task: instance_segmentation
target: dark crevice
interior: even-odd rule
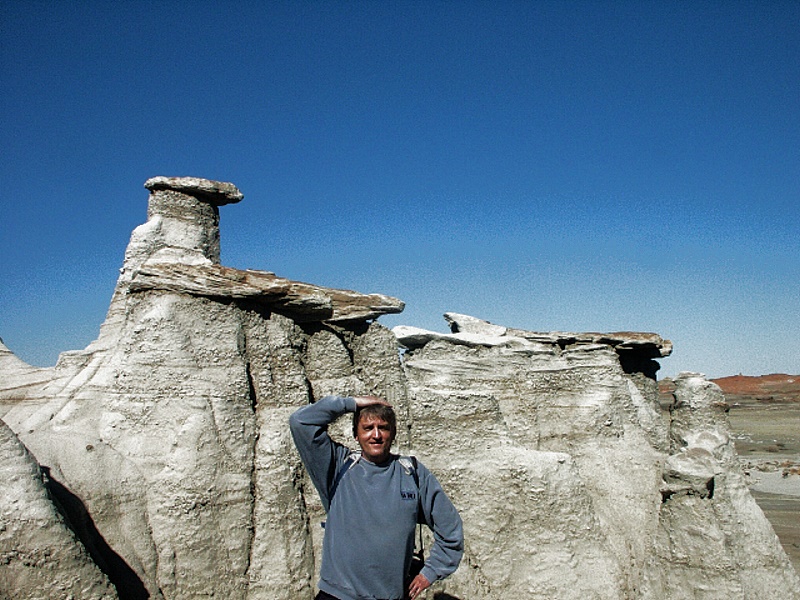
[[[706,482],[705,492],[699,489],[661,489],[660,491],[662,504],[666,503],[674,496],[692,496],[710,500],[714,498],[715,481],[713,477]]]
[[[657,373],[661,365],[650,357],[634,351],[616,348],[621,367],[626,374],[640,373],[653,380],[657,380]]]
[[[295,323],[304,333],[310,337],[315,333],[327,328],[322,323],[318,322],[313,322],[309,323],[303,322]]]
[[[255,413],[258,405],[258,398],[256,390],[251,371],[250,361],[245,362],[245,371],[247,380],[248,388],[248,392],[250,399],[250,405],[253,412]]]
[[[559,338],[556,342],[556,343],[562,352],[568,347],[575,342],[575,338]]]
[[[101,535],[83,502],[66,487],[51,476],[49,468],[42,467],[45,485],[54,500],[54,504],[59,508],[67,524],[86,548],[93,560],[115,587],[120,600],[147,600],[151,596],[137,574],[120,555],[116,553]]]

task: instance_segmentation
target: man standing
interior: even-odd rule
[[[461,518],[434,476],[420,463],[391,454],[390,449],[396,435],[396,419],[393,409],[386,401],[374,396],[341,397],[328,396],[296,411],[290,418],[290,428],[297,448],[327,512],[320,576],[318,600],[401,600],[415,597],[435,581],[446,577],[456,570],[463,553],[463,536]],[[422,570],[411,581],[407,581],[414,545],[414,532],[418,522],[427,524],[434,533],[434,544]],[[327,433],[328,425],[347,412],[354,413],[353,431],[361,449],[360,455],[332,440]]]

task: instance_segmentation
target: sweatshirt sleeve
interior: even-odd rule
[[[350,450],[330,438],[327,431],[328,425],[347,412],[356,412],[356,401],[351,397],[326,396],[313,403],[299,409],[291,415],[289,421],[290,429],[295,445],[306,468],[319,494],[326,512],[329,507],[329,491],[335,477],[337,466],[349,455]]]
[[[455,507],[445,493],[435,476],[421,464],[419,470],[421,507],[423,511],[424,520],[433,532],[434,544],[422,570],[422,574],[432,583],[445,578],[456,570],[462,558],[464,543],[462,521]]]

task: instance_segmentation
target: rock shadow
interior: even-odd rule
[[[66,523],[86,548],[93,560],[115,587],[120,600],[146,600],[150,598],[150,594],[137,574],[120,555],[116,553],[101,535],[82,501],[65,486],[51,476],[49,467],[41,467],[44,477],[45,484],[57,507],[65,518]]]

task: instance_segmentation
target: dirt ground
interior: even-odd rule
[[[784,548],[791,560],[796,570],[800,573],[800,497],[753,491],[753,496],[770,521]]]
[[[800,406],[774,405],[761,405],[753,403],[732,402],[729,417],[734,435],[737,451],[741,457],[755,499],[769,520],[796,569],[800,573]]]

